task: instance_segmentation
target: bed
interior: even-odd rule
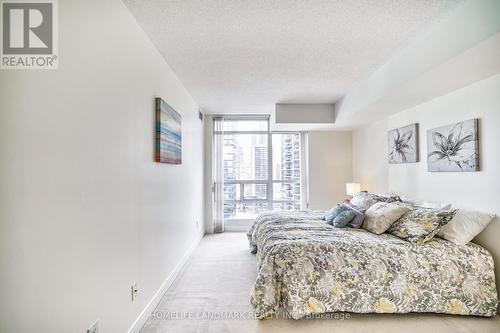
[[[388,234],[375,235],[363,229],[335,228],[325,223],[323,211],[300,211],[296,212],[273,212],[260,214],[247,234],[251,251],[257,255],[258,275],[251,293],[251,303],[258,318],[264,318],[275,315],[280,311],[284,311],[294,319],[322,313],[335,312],[374,313],[392,313],[425,312],[482,316],[492,316],[496,314],[498,302],[495,281],[493,259],[487,250],[473,243],[461,247],[438,237],[422,245],[417,245]]]

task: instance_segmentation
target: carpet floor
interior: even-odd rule
[[[245,234],[236,232],[227,233],[205,236],[178,277],[163,298],[150,319],[142,329],[141,333],[214,333],[235,332],[239,333],[268,332],[306,332],[315,333],[366,332],[375,333],[408,332],[493,333],[500,333],[500,316],[488,318],[430,314],[337,314],[328,319],[305,319],[301,320],[285,319],[275,319],[257,320],[252,317],[252,308],[249,302],[249,294],[257,274],[255,256],[249,253],[248,246]]]

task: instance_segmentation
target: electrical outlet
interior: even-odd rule
[[[99,333],[99,322],[98,320],[93,324],[92,325],[92,326],[87,329],[87,333]]]
[[[131,298],[132,302],[137,298],[138,288],[136,283],[131,286]]]
[[[199,226],[199,222],[197,219],[196,221],[196,226],[197,230]]]

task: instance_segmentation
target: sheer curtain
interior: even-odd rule
[[[222,117],[214,117],[213,121],[214,121],[213,127],[214,131],[213,142],[213,183],[212,187],[213,197],[213,206],[214,230],[215,233],[220,233],[224,231],[224,177],[223,144],[224,137],[223,130],[224,128],[223,123],[224,121]]]

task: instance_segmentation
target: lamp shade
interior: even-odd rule
[[[358,183],[347,183],[346,186],[346,194],[352,196],[360,192],[360,184]]]

